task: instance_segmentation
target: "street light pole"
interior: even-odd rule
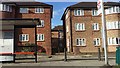
[[[105,14],[104,7],[103,0],[101,0],[101,4],[102,16],[102,28],[103,26],[102,31],[102,40],[104,47],[105,60],[105,65],[108,65],[108,56],[107,52],[108,54],[107,49],[107,38],[106,25]]]

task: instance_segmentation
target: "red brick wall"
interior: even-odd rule
[[[28,42],[23,42],[19,41],[19,35],[22,34],[29,34],[29,39],[28,43],[35,43],[35,28],[15,28],[15,37],[16,45],[21,46],[19,45],[23,45]]]
[[[39,47],[38,48],[38,52],[42,52],[45,51],[46,53],[46,54],[50,55],[51,53],[51,18],[50,14],[51,16],[50,9],[51,8],[45,8],[44,13],[35,13],[34,14],[35,10],[34,8],[29,8],[29,13],[26,14],[22,14],[18,12],[20,11],[17,11],[17,15],[18,13],[17,17],[18,18],[41,18],[39,19],[44,20],[44,27],[40,27],[42,28],[38,27],[37,30],[37,34],[44,34],[44,39],[46,40],[42,41],[38,41],[37,44]],[[29,31],[30,31],[30,30],[29,29]]]
[[[39,47],[38,49],[40,49],[37,51],[41,52],[41,48],[45,49],[46,53],[46,54],[50,55],[51,53],[51,8],[43,8],[45,9],[44,12],[45,13],[35,13],[35,8],[29,8],[29,13],[21,13],[23,14],[19,13],[19,9],[17,6],[15,10],[15,7],[13,7],[13,12],[9,13],[11,12],[0,12],[0,18],[38,18],[42,20],[44,20],[44,27],[38,28],[37,29],[37,34],[42,33],[40,34],[44,34],[45,41],[39,42],[37,42],[37,43]],[[18,42],[19,37],[18,39],[19,35],[19,34],[24,33],[22,34],[26,33],[30,34],[30,41],[28,42],[33,43],[34,41],[34,32],[35,32],[33,28],[22,28],[20,29],[16,29],[15,33],[17,33],[16,36],[17,34],[16,39],[17,42],[15,43],[18,44],[21,42]]]
[[[11,7],[13,8],[12,11],[13,12],[7,12],[5,11],[1,12],[0,10],[0,18],[15,18],[15,7]]]

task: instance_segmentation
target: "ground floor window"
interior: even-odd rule
[[[99,46],[100,44],[100,38],[95,38],[93,39],[93,43],[95,46]]]
[[[44,34],[37,34],[37,41],[44,41]]]
[[[29,41],[29,34],[20,34],[19,37],[19,41]]]
[[[108,45],[119,45],[120,43],[120,38],[115,37],[111,37],[109,38],[108,39]]]
[[[77,41],[76,45],[77,43],[77,46],[85,46],[86,44],[86,39],[84,38],[77,38],[76,43]]]

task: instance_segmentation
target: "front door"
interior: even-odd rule
[[[3,31],[2,34],[2,38],[0,40],[1,45],[0,46],[0,53],[13,53],[14,52],[13,48],[14,50],[14,31]],[[13,56],[3,55],[1,56],[0,57],[0,61],[13,61]]]

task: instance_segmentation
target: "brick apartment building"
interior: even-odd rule
[[[52,29],[51,33],[52,31],[52,52],[53,54],[63,52],[64,50],[64,39],[63,41],[64,37],[63,33],[64,35],[63,30],[63,26],[61,25],[57,25],[59,26],[56,26]]]
[[[68,52],[72,52],[76,54],[79,53],[89,53],[98,52],[98,48],[100,48],[102,52],[103,51],[102,38],[102,27],[101,14],[98,15],[97,7],[97,3],[95,2],[79,2],[79,3],[72,5],[66,8],[62,17],[63,22],[64,26],[66,40],[66,44],[67,50]],[[106,21],[107,33],[108,52],[115,52],[116,50],[116,46],[119,46],[120,44],[120,13],[120,2],[104,2],[105,14]]]
[[[37,40],[36,44],[38,45],[37,50],[38,48],[38,52],[46,52],[47,55],[51,55],[51,22],[53,7],[52,5],[47,4],[40,2],[2,2],[0,5],[0,20],[1,18],[0,22],[2,22],[2,26],[0,30],[2,33],[3,34],[2,37],[4,36],[5,37],[0,39],[2,41],[0,42],[5,41],[7,42],[7,43],[3,43],[1,47],[4,47],[4,48],[1,49],[4,49],[11,50],[15,52],[16,51],[20,51],[20,46],[25,46],[27,44],[35,44],[35,40]],[[4,46],[5,45],[7,45],[11,48],[6,48]],[[9,37],[12,36],[11,41]],[[14,46],[14,48],[12,48],[10,47]],[[3,51],[6,52],[10,52],[8,51]],[[35,26],[34,28],[31,26]],[[9,43],[10,44],[6,44],[8,43]]]

